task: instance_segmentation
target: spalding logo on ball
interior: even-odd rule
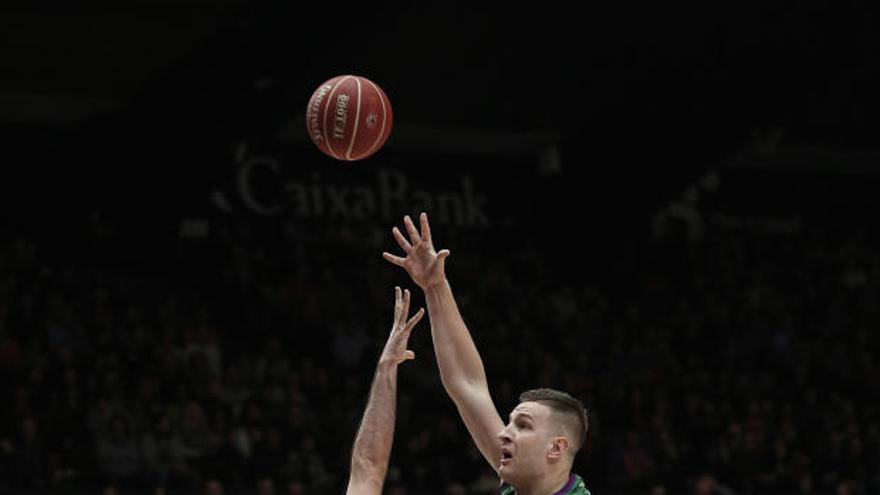
[[[393,119],[392,110],[388,97],[378,85],[366,78],[353,75],[341,75],[328,80],[317,88],[309,101],[306,113],[306,125],[311,140],[322,152],[338,160],[351,161],[361,160],[373,154],[383,146],[390,133]]]

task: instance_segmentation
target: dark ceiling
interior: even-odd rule
[[[77,2],[77,8],[5,1],[0,8],[0,55],[4,68],[0,84],[0,122],[8,124],[66,124],[94,117],[102,112],[160,105],[192,115],[221,115],[244,103],[240,95],[261,89],[275,92],[278,114],[300,112],[311,91],[319,82],[339,73],[359,73],[375,80],[391,94],[400,123],[469,128],[554,131],[572,135],[611,127],[631,136],[665,129],[673,134],[703,131],[743,135],[756,124],[779,124],[816,139],[835,134],[857,136],[864,125],[873,125],[878,74],[875,18],[866,2],[732,3],[728,6],[601,5],[537,2],[520,8],[440,3],[329,5],[298,2],[246,2],[239,0],[143,0],[124,2]]]

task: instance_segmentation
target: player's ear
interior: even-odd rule
[[[562,458],[566,453],[569,447],[569,442],[567,438],[563,436],[555,437],[551,440],[549,451],[548,454],[548,458],[553,459]]]

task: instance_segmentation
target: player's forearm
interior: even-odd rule
[[[351,467],[351,484],[360,483],[367,483],[381,487],[387,472],[393,438],[395,421],[397,378],[397,365],[380,363],[374,376],[368,401],[353,447]]]
[[[442,382],[447,391],[453,399],[457,399],[459,394],[473,387],[486,388],[486,376],[481,358],[468,329],[460,313],[449,282],[445,281],[425,289],[425,296],[429,314],[433,340]]]

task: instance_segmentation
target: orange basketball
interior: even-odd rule
[[[330,79],[320,85],[310,98],[306,113],[306,125],[311,140],[322,152],[338,160],[351,161],[361,160],[375,153],[385,144],[391,130],[393,118],[391,105],[387,96],[377,84],[363,77],[352,75],[341,75]]]

